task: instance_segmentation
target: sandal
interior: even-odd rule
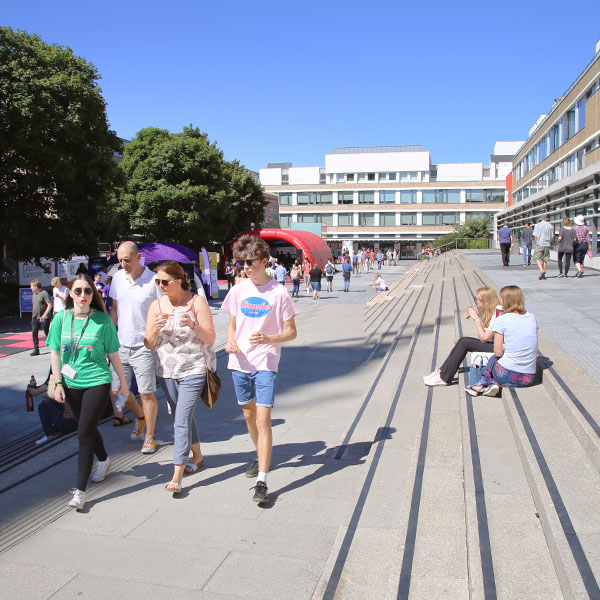
[[[204,462],[202,458],[199,463],[187,462],[185,467],[184,469],[184,473],[188,474],[192,474],[196,472],[204,466]]]
[[[132,420],[127,417],[120,417],[114,416],[113,419],[113,427],[119,427],[125,425],[131,424]]]
[[[176,494],[180,493],[182,490],[182,485],[179,483],[171,481],[172,482],[170,482],[166,484],[164,489],[168,492],[170,492]]]

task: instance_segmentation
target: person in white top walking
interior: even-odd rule
[[[535,247],[534,258],[540,271],[539,280],[546,280],[546,275],[547,263],[549,258],[551,245],[554,238],[554,228],[548,221],[548,215],[543,215],[540,220],[535,226],[533,232],[533,238]]]
[[[59,277],[55,277],[51,280],[51,284],[53,287],[52,293],[53,297],[53,313],[56,314],[64,310],[65,308],[65,302],[69,294],[69,289],[63,285],[61,280]]]
[[[136,424],[131,436],[132,439],[138,439],[146,426],[146,433],[141,452],[147,454],[155,452],[154,431],[157,413],[155,360],[152,351],[144,346],[144,337],[148,312],[152,302],[162,295],[155,282],[156,275],[142,264],[138,246],[133,241],[125,241],[118,247],[117,257],[122,268],[113,277],[109,294],[112,301],[110,316],[117,327],[120,346],[119,353],[129,388],[134,372],[143,406],[143,410],[138,405],[133,394],[129,394],[125,405],[135,414]]]

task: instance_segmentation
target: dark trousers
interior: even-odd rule
[[[63,434],[71,433],[77,429],[77,423],[74,419],[68,418],[64,418],[63,414],[65,409],[64,405],[52,399],[45,399],[38,405],[38,411],[43,430],[46,436],[52,435],[56,432]]]
[[[94,453],[99,461],[106,461],[107,455],[102,438],[97,426],[110,400],[110,383],[83,389],[76,389],[65,386],[66,400],[77,420],[77,428],[79,444],[78,461],[77,488],[85,492],[92,469]]]
[[[469,337],[461,337],[456,343],[449,355],[440,368],[440,377],[447,383],[451,382],[468,352],[476,351],[483,352],[493,352],[493,342],[481,342],[479,338]]]
[[[510,253],[511,244],[510,242],[508,243],[500,243],[500,246],[502,255],[502,259],[503,265],[508,266]]]
[[[50,320],[49,318],[42,320],[36,318],[32,318],[32,330],[33,348],[38,351],[39,345],[38,336],[40,328],[42,328],[45,335],[47,336],[49,331],[50,324]]]
[[[562,274],[563,272],[563,255],[565,259],[564,274],[567,275],[569,270],[572,256],[572,252],[562,252],[558,251],[558,263],[559,273]]]

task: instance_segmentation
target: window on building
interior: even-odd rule
[[[379,178],[377,179],[381,182],[382,181],[387,181],[388,177],[388,174],[386,173],[379,173]]]
[[[577,131],[579,131],[585,127],[585,111],[586,99],[584,98],[578,102],[577,107],[577,116],[578,114],[577,123]]]
[[[582,149],[577,152],[577,169],[578,171],[584,168],[584,150]]]
[[[492,203],[503,203],[504,201],[505,194],[503,189],[485,189],[485,202]]]
[[[316,193],[316,203],[319,204],[332,204],[333,202],[333,196],[332,192],[319,192],[321,193]]]
[[[401,225],[409,225],[413,226],[417,224],[417,213],[410,213],[406,212],[408,213],[401,213],[401,215],[400,219]]]
[[[400,193],[400,200],[401,204],[411,204],[416,203],[417,199],[417,194],[416,190],[402,190]]]
[[[359,226],[374,226],[375,224],[374,213],[370,212],[362,212],[360,213],[359,214]]]
[[[391,181],[396,181],[397,179],[397,173],[395,172],[390,172],[388,175],[388,179]]]
[[[354,182],[354,174],[350,173],[346,175],[346,181],[349,182]]]
[[[282,205],[291,205],[292,203],[292,194],[290,193],[280,193],[279,196],[279,204]]]
[[[331,213],[324,213],[316,215],[318,220],[317,222],[320,222],[325,225],[329,226],[333,226],[333,214]]]
[[[353,192],[338,192],[338,203],[341,204],[353,204]]]
[[[333,201],[332,192],[298,192],[297,197],[297,201],[298,205],[317,204],[332,204]]]
[[[551,153],[557,150],[560,146],[560,126],[557,124],[552,128],[551,133],[551,145],[550,149]]]
[[[375,181],[375,173],[368,173],[367,176],[367,180],[370,181]]]
[[[441,213],[424,212],[422,216],[422,221],[423,225],[436,225],[440,224],[441,220]]]
[[[442,224],[445,225],[451,225],[455,224],[459,222],[459,214],[457,213],[448,213],[444,212],[446,213],[442,213]]]
[[[460,190],[456,189],[457,190],[423,190],[423,203],[460,203]]]
[[[280,221],[280,227],[290,227],[290,223],[292,222],[292,216],[288,214],[281,214],[279,219]]]
[[[338,174],[340,173],[336,174],[336,182],[339,183],[343,183],[345,180],[345,174]]]
[[[480,189],[466,189],[466,203],[474,203],[485,202],[485,194],[484,190]]]
[[[379,192],[379,200],[381,204],[394,204],[395,202],[395,191],[391,190],[383,190]]]
[[[395,226],[395,213],[380,213],[380,225],[387,226]]]
[[[353,217],[352,213],[338,213],[338,226],[343,227],[351,227],[353,224]]]
[[[364,173],[358,173],[357,181],[359,182],[363,182],[366,181],[366,174]]]
[[[300,205],[305,205],[310,204],[310,193],[304,192],[298,192],[297,197],[297,204]]]
[[[569,139],[575,135],[576,131],[576,112],[574,108],[567,113],[565,121],[566,127],[566,131],[565,135],[566,139]]]
[[[315,214],[305,213],[299,213],[297,216],[297,222],[302,223],[315,223],[317,222]]]
[[[360,191],[359,194],[359,204],[374,204],[374,192],[372,191]]]

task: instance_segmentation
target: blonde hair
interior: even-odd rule
[[[482,324],[484,328],[488,327],[492,317],[495,313],[496,307],[499,302],[496,291],[488,287],[483,287],[476,290],[476,295],[481,303],[481,314]]]
[[[51,281],[51,285],[54,287],[58,287],[62,285],[62,282],[60,278],[58,277],[54,277]]]
[[[500,292],[500,297],[503,309],[503,313],[515,313],[523,315],[526,311],[524,301],[524,295],[521,289],[517,286],[504,286]]]

